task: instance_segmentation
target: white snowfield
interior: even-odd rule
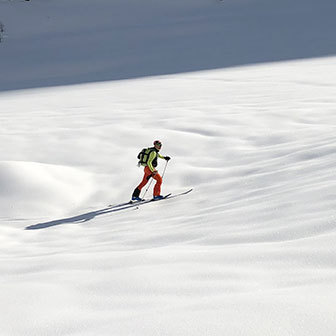
[[[0,336],[7,336],[106,336],[205,336],[281,336],[334,336],[336,329],[336,108],[336,57],[324,57],[135,79],[4,92],[0,94]],[[178,193],[193,188],[192,192],[183,196],[133,207],[117,208],[107,206],[128,201],[133,190],[142,178],[142,169],[137,167],[137,154],[144,147],[151,146],[154,139],[163,141],[161,153],[171,157],[164,177],[162,193]],[[160,160],[158,170],[162,172],[166,161]],[[145,197],[151,198],[152,187]]]

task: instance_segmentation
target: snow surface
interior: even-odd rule
[[[336,153],[335,76],[336,58],[329,58],[162,77],[1,94],[1,154],[6,161],[0,163],[1,197],[1,301],[0,310],[2,335],[323,335],[333,335],[335,331],[336,277],[335,259],[336,225],[335,165]],[[193,187],[195,191],[183,197],[145,205],[136,210],[104,211],[107,205],[127,200],[143,174],[136,164],[136,153],[156,138],[163,140],[162,153],[172,156],[164,180],[163,192],[177,192]]]
[[[0,210],[0,336],[39,335],[149,335],[250,335],[297,335],[301,336],[334,335],[336,328],[336,214],[336,182],[335,173],[336,151],[336,57],[325,57],[136,79],[6,92],[0,93]],[[182,197],[122,210],[107,207],[127,200],[142,177],[142,170],[136,166],[136,156],[142,148],[150,145],[155,138],[163,142],[162,154],[171,156],[163,183],[163,193],[184,191],[192,187],[194,192]],[[66,2],[36,1],[34,5],[57,6]],[[27,85],[18,79],[18,87]],[[164,165],[162,160],[158,168],[162,172]]]

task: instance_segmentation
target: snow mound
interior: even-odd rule
[[[75,206],[80,204],[91,192],[92,177],[89,174],[78,169],[62,166],[31,162],[23,162],[11,161],[9,162],[0,162],[0,210],[3,217],[26,217],[46,215],[55,215],[64,213]]]

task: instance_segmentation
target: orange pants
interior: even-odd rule
[[[147,165],[144,169],[144,176],[142,181],[137,188],[140,190],[147,184],[151,177],[155,179],[156,181],[156,183],[154,187],[154,191],[153,195],[155,196],[159,196],[161,194],[161,190],[162,178],[158,173],[154,175],[153,174],[151,170],[150,170],[148,166]]]

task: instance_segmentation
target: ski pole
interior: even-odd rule
[[[153,181],[153,179],[151,179],[150,183],[145,191],[144,195],[142,197],[144,200],[146,193],[147,195],[147,192],[149,189]],[[150,177],[152,177],[151,175]]]
[[[169,161],[166,161],[166,162],[162,176],[162,180],[164,176],[166,171],[167,166]]]

